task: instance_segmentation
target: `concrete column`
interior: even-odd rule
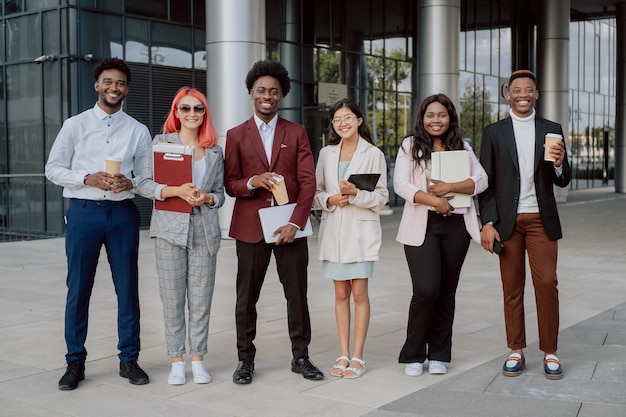
[[[419,0],[417,9],[418,19],[418,39],[419,47],[418,70],[418,103],[431,94],[442,93],[448,95],[458,109],[459,101],[459,43],[461,4],[461,0]]]
[[[617,38],[616,41],[616,73],[617,77],[616,88],[615,146],[615,191],[619,193],[626,193],[626,89],[626,3],[617,4],[616,13]]]
[[[301,109],[302,97],[302,83],[300,49],[297,44],[289,43],[280,43],[280,61],[288,71],[291,82],[291,88],[289,93],[283,100],[279,112],[280,116],[293,122],[298,123],[302,123],[302,113]],[[301,23],[301,9],[299,0],[285,0],[285,20],[284,24],[285,40],[290,42],[300,43]]]
[[[563,13],[564,10],[570,11],[570,0],[554,0],[547,2],[537,2],[538,13],[537,22],[537,69],[536,73],[539,92],[539,99],[537,103],[537,111],[538,115],[561,124],[564,132],[568,153],[571,142],[568,137],[569,133],[569,47],[569,13]],[[563,202],[567,200],[568,189],[555,187],[555,195],[558,202]]]
[[[250,118],[253,113],[253,106],[245,84],[246,74],[255,62],[266,57],[266,0],[206,0],[206,18],[207,86],[207,98],[219,138],[218,143],[224,148],[227,130]],[[223,237],[227,237],[235,199],[228,197],[220,212],[220,225]]]

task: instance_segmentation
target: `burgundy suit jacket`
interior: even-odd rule
[[[248,192],[247,183],[251,177],[267,172],[274,172],[284,176],[290,203],[298,203],[289,221],[303,229],[309,216],[316,188],[314,161],[306,131],[303,126],[279,117],[276,125],[272,153],[272,162],[268,164],[262,141],[253,117],[227,132],[225,147],[225,189],[228,195],[236,198],[231,221],[229,236],[235,239],[250,243],[256,243],[264,239],[258,213],[258,209],[271,206],[272,196],[271,192],[261,188]]]

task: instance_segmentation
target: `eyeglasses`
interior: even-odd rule
[[[195,114],[201,115],[205,115],[206,109],[203,105],[196,105],[192,107],[186,104],[182,104],[178,106],[178,110],[183,114],[188,114],[193,109]]]
[[[341,125],[343,121],[343,124],[351,125],[357,118],[355,115],[349,114],[351,115],[347,115],[342,118],[338,117],[332,119],[332,124],[335,126]]]

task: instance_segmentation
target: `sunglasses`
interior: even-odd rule
[[[178,108],[179,112],[183,114],[189,114],[192,108],[195,114],[204,115],[206,111],[204,105],[196,105],[192,107],[186,104],[182,104],[178,106]]]

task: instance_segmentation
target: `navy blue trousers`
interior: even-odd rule
[[[119,359],[124,362],[137,359],[140,348],[140,316],[138,290],[138,269],[137,265],[139,238],[139,213],[132,200],[118,202],[71,199],[66,218],[66,250],[68,269],[66,284],[68,289],[66,302],[65,323],[65,336],[67,348],[66,360],[84,364],[87,354],[85,344],[88,326],[89,304],[101,248],[105,247],[118,302],[118,340]]]

